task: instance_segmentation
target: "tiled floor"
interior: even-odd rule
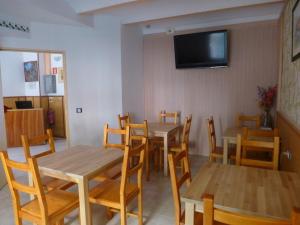
[[[144,218],[145,224],[154,225],[174,225],[174,215],[173,202],[170,181],[170,177],[164,177],[161,172],[158,173],[154,172],[151,175],[151,180],[148,182],[144,181]],[[11,203],[11,197],[7,186],[6,186],[0,190],[0,225],[14,225],[14,218]],[[93,225],[102,225],[106,224],[111,225],[115,225],[119,224],[119,215],[115,215],[113,219],[109,221],[106,219],[104,207],[99,206],[92,206]],[[192,174],[194,174],[201,165],[207,158],[199,156],[191,156],[191,164]],[[12,159],[19,160],[24,160],[22,149],[19,148],[9,149],[9,155]],[[70,225],[75,225],[79,224],[78,217],[78,213],[77,211],[69,215],[65,220],[65,224]],[[57,151],[63,150],[65,145],[64,141],[60,140],[55,142]],[[136,218],[128,218],[128,224],[138,224]],[[19,173],[17,178],[26,181],[27,181],[27,177]],[[35,147],[32,151],[37,152],[43,150],[44,146],[40,147]],[[24,225],[31,224],[24,221]],[[27,198],[27,196],[23,196],[23,200]],[[74,190],[71,191],[76,191],[76,187]],[[135,208],[135,205],[131,206]]]

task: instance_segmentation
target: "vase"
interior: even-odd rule
[[[273,120],[271,115],[270,110],[265,110],[262,117],[263,118],[262,123],[262,127],[267,128],[272,128],[273,124]]]

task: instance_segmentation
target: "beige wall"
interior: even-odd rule
[[[291,60],[292,38],[292,9],[297,0],[288,1],[282,17],[282,38],[281,42],[282,52],[282,73],[280,73],[280,83],[279,94],[280,96],[278,109],[279,113],[278,126],[279,126],[282,145],[281,151],[290,151],[292,155],[291,161],[284,157],[281,158],[281,169],[291,171],[297,171],[300,175],[300,151],[299,147],[300,141],[300,73],[299,75],[300,67],[300,59],[293,62]]]
[[[282,51],[283,57],[282,65],[283,71],[282,71],[280,92],[279,111],[285,116],[293,123],[300,128],[300,76],[299,72],[300,68],[300,59],[293,62],[291,61],[292,37],[292,9],[297,0],[290,0],[288,2],[283,15]]]
[[[4,122],[4,111],[2,105],[3,107],[3,99],[1,95],[0,93],[0,97],[0,116],[0,150],[2,150],[6,148],[6,132]],[[6,184],[6,180],[4,172],[2,165],[2,163],[0,163],[0,189]],[[0,65],[0,81],[2,77],[1,74],[1,63]],[[2,90],[2,82],[0,82],[0,90]]]
[[[215,119],[219,145],[221,142],[221,134],[228,126],[233,126],[235,115],[239,112],[250,114],[260,113],[256,100],[257,85],[265,86],[277,84],[278,66],[278,42],[279,30],[277,21],[246,24],[224,27],[229,30],[230,50],[230,65],[228,68],[210,69],[187,69],[175,70],[173,43],[173,37],[165,34],[149,35],[144,37],[144,71],[145,93],[145,115],[148,120],[157,120],[158,113],[162,108],[171,111],[178,110],[182,112],[182,117],[191,113],[193,117],[191,139],[191,145],[197,147],[193,149],[193,153],[207,155],[208,151],[207,131],[206,127],[205,120],[209,115],[213,115]],[[212,28],[209,30],[220,29],[218,28]]]

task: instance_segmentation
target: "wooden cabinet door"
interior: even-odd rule
[[[64,138],[66,137],[65,132],[64,110],[64,97],[62,96],[53,96],[49,97],[49,109],[54,111],[55,117],[55,123],[53,127],[53,133],[55,137],[60,137]]]

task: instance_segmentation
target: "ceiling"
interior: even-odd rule
[[[83,0],[66,0],[78,14],[85,15],[89,15],[108,14],[120,18],[123,24],[135,23],[138,22],[179,16],[193,14],[227,9],[240,7],[251,6],[262,4],[278,2],[282,2],[282,0],[211,0]]]
[[[171,27],[179,30],[188,27],[219,25],[228,23],[249,22],[253,21],[274,19],[278,18],[283,7],[284,0],[50,0],[0,0],[0,17],[6,16],[15,20],[30,22],[39,22],[71,25],[80,26],[92,26],[95,19],[101,20],[103,15],[113,17],[118,20],[123,24],[138,24],[142,26],[145,33],[150,33],[161,32]],[[150,24],[147,29],[144,27]]]

